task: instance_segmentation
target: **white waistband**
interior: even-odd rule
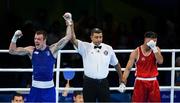
[[[32,86],[38,88],[50,88],[54,86],[54,84],[53,80],[49,81],[39,81],[33,80],[32,82]]]
[[[157,78],[156,77],[148,78],[136,77],[137,80],[145,80],[149,81],[153,80],[157,80]]]

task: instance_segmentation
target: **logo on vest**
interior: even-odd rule
[[[50,52],[48,51],[46,52],[47,56],[50,56]]]
[[[39,52],[37,51],[35,51],[34,54],[39,54]]]
[[[142,56],[141,61],[145,61],[145,58],[143,57]]]
[[[104,55],[108,55],[108,51],[106,49],[104,52]]]

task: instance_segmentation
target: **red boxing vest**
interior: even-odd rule
[[[138,77],[149,78],[158,76],[158,73],[156,60],[155,56],[153,52],[149,53],[151,54],[147,56],[144,56],[142,52],[141,47],[138,47],[139,57],[137,61],[136,62],[136,66],[135,64],[136,68],[135,76]]]

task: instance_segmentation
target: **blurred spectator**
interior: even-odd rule
[[[72,102],[73,101],[75,103],[83,103],[84,102],[83,98],[83,94],[82,91],[74,91],[73,94],[72,98],[71,98],[69,90],[67,90],[70,86],[70,84],[69,79],[66,84],[65,89],[62,93],[62,96],[60,98],[60,102]],[[73,100],[72,101],[72,99],[73,99]]]
[[[34,17],[34,25],[36,30],[41,30],[42,29],[47,31],[49,26],[48,21],[47,23],[48,19],[48,10],[45,8],[40,8],[36,10]]]
[[[61,38],[63,37],[61,29],[62,29],[61,26],[60,22],[57,20],[55,20],[51,25],[48,35],[48,38],[47,43],[50,45],[56,42]],[[64,32],[64,34],[65,34],[65,33]]]
[[[19,93],[15,93],[12,98],[11,103],[24,103],[24,96],[23,95]]]
[[[83,103],[84,102],[83,98],[83,94],[82,91],[74,91],[73,95],[73,99],[74,103]]]
[[[142,42],[144,33],[146,30],[145,29],[146,23],[145,19],[141,16],[134,16],[131,21],[131,26],[133,38],[132,42],[133,46],[131,46],[131,48],[135,48],[136,46],[141,44],[143,41]]]

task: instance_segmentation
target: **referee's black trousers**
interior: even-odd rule
[[[84,76],[83,89],[83,94],[84,102],[97,102],[95,101],[102,102],[110,102],[110,93],[108,80],[106,78],[104,79],[93,79],[86,76]]]

